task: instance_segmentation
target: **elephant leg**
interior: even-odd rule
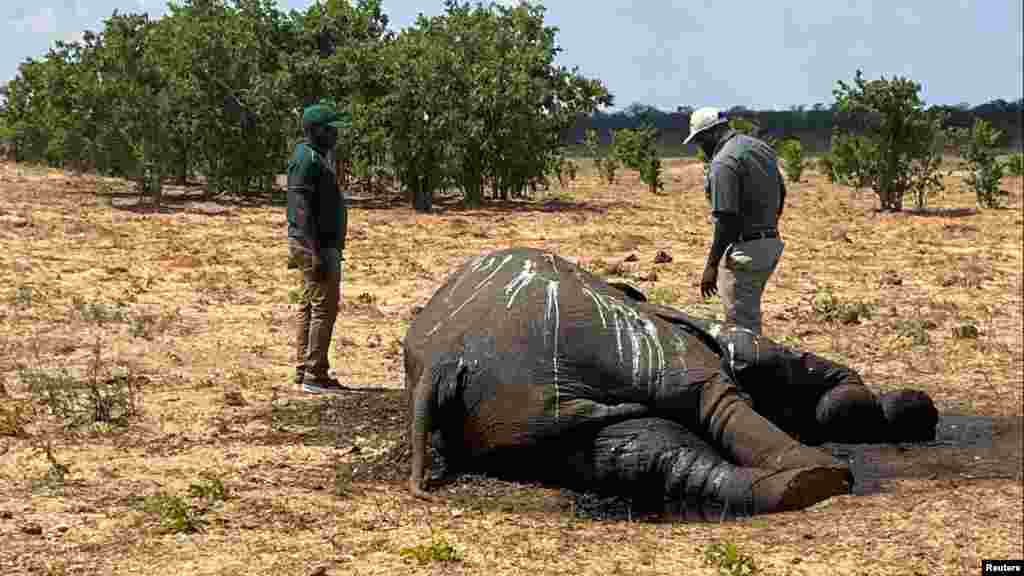
[[[796,409],[790,416],[790,422],[803,442],[811,444],[826,442],[866,443],[928,441],[934,440],[938,413],[929,396],[924,392],[905,389],[877,395],[866,386],[858,373],[853,369],[810,353],[792,354],[793,359],[789,364],[789,389],[793,390],[793,405]]]
[[[749,395],[756,410],[786,432],[797,437],[805,444],[814,445],[829,441],[859,443],[899,441],[930,440],[934,438],[937,412],[926,393],[909,390],[903,390],[878,396],[867,387],[856,370],[813,354],[792,350],[773,341],[741,329],[721,331],[719,338],[723,351],[723,369],[732,376],[744,393]]]
[[[603,427],[571,457],[564,460],[569,483],[591,490],[632,496],[642,507],[693,520],[717,520],[805,508],[830,497],[848,492],[848,486],[837,478],[831,468],[809,467],[782,471],[737,467],[723,458],[706,442],[676,422],[660,418],[638,418]]]
[[[701,384],[699,404],[697,416],[699,429],[716,445],[720,446],[733,461],[740,466],[780,470],[810,466],[831,468],[835,470],[837,475],[852,483],[848,466],[825,452],[802,444],[763,416],[756,412],[748,401],[740,395],[736,387],[724,372],[720,372]]]

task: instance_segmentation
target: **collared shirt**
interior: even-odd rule
[[[711,204],[712,215],[733,214],[739,217],[741,226],[740,234],[776,229],[779,211],[785,196],[784,184],[774,150],[766,143],[755,138],[731,131],[723,137],[716,150],[711,163],[705,185]]]
[[[305,141],[296,145],[288,167],[287,216],[289,237],[304,243],[312,243],[318,248],[344,250],[347,232],[347,207],[338,187],[333,165],[326,156]]]

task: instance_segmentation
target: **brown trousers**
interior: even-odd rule
[[[768,238],[733,244],[727,250],[719,265],[717,288],[723,305],[726,325],[745,328],[757,334],[761,333],[762,325],[761,299],[765,287],[769,279],[776,269],[785,244],[778,238]]]
[[[295,381],[299,385],[304,379],[323,380],[328,378],[329,363],[328,354],[340,299],[342,275],[342,262],[338,249],[323,250],[324,268],[320,278],[315,277],[313,270],[313,253],[295,239],[289,239],[289,251],[288,268],[297,270],[296,279],[299,285],[300,297],[294,313],[295,343]]]

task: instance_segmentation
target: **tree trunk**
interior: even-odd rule
[[[418,176],[414,178],[414,186],[413,206],[416,211],[421,212],[430,212],[432,208],[433,192],[432,188],[429,184],[429,179],[424,176]]]

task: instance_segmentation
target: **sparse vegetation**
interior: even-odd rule
[[[938,327],[936,323],[930,320],[916,318],[914,319],[897,321],[896,326],[896,330],[899,335],[909,340],[914,346],[926,346],[930,344],[931,340],[929,331],[933,330]]]
[[[228,491],[221,480],[215,476],[207,474],[189,485],[187,496],[183,496],[160,492],[142,500],[142,508],[145,512],[157,516],[161,529],[170,533],[194,533],[203,531],[208,524],[208,520],[204,516],[215,507],[229,498]]]
[[[202,516],[202,510],[195,507],[187,500],[180,496],[166,494],[161,492],[145,499],[143,510],[158,517],[162,529],[171,533],[191,533],[200,532],[208,522]]]
[[[953,140],[959,143],[961,157],[965,160],[969,172],[964,180],[976,194],[979,205],[985,208],[997,208],[1000,204],[1000,182],[1004,173],[1004,167],[997,157],[996,150],[1003,137],[1002,133],[994,128],[990,123],[982,119],[976,119],[971,129],[959,129],[954,131]]]
[[[731,542],[710,544],[704,551],[704,559],[705,565],[715,567],[720,576],[753,576],[761,573],[752,557],[740,552],[737,546]]]
[[[593,161],[601,178],[609,185],[614,184],[616,180],[616,173],[619,167],[620,162],[613,150],[609,152],[602,152],[598,139],[597,132],[593,130],[588,130],[585,136],[584,145],[587,151],[588,155]]]
[[[645,119],[641,121],[641,126],[637,129],[623,129],[615,132],[614,147],[613,153],[622,163],[626,167],[638,171],[642,182],[647,185],[651,193],[658,193],[665,187],[662,178],[662,166],[656,146],[659,132],[650,121]]]
[[[92,351],[92,358],[87,376],[83,378],[76,376],[66,369],[23,368],[19,369],[19,378],[28,388],[34,397],[69,428],[98,423],[124,425],[136,412],[136,391],[130,374],[124,367],[108,367],[101,356],[103,352],[100,337],[96,336]]]
[[[856,300],[852,301],[844,301],[835,295],[830,287],[825,287],[816,293],[812,302],[813,311],[826,322],[845,324],[843,325],[858,324],[863,320],[871,318],[875,307],[868,303]]]
[[[801,142],[797,139],[790,138],[782,140],[778,143],[777,147],[779,156],[783,163],[783,169],[787,179],[791,182],[799,182],[805,167],[805,162],[803,156],[803,150]]]
[[[461,552],[451,544],[445,538],[439,538],[428,544],[420,544],[415,546],[402,548],[400,552],[402,556],[410,557],[415,559],[421,564],[428,564],[432,562],[460,562],[463,558]]]

